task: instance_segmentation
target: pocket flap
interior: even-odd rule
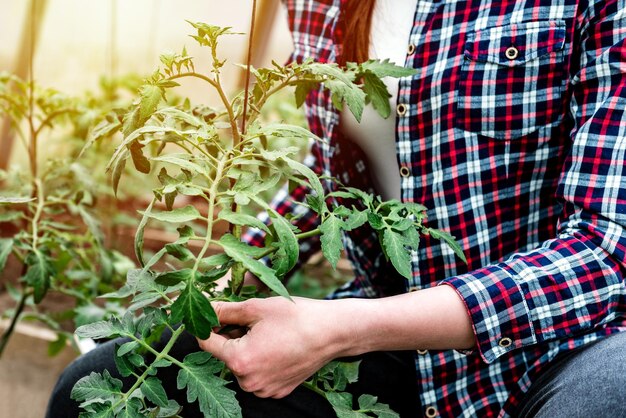
[[[465,47],[464,56],[472,61],[489,62],[510,67],[520,65],[564,48],[565,38],[565,23],[561,21],[539,21],[535,22],[518,23],[476,31],[468,36]]]

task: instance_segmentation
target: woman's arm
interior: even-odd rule
[[[251,300],[239,303],[221,303],[214,305],[221,324],[236,324],[250,328],[244,336],[236,338],[215,334],[200,343],[201,348],[225,362],[237,378],[242,389],[263,397],[283,398],[321,367],[335,358],[356,355],[371,351],[421,349],[468,349],[474,346],[474,333],[464,304],[454,290],[447,285],[401,295],[378,299],[317,300],[296,298],[292,301],[279,297]]]

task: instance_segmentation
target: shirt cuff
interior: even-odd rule
[[[511,274],[499,266],[490,266],[469,273],[446,279],[439,283],[448,285],[454,288],[464,302],[471,320],[476,339],[477,348],[483,360],[487,363],[491,363],[501,356],[517,348],[533,344],[537,341],[530,318],[528,305],[524,293]]]

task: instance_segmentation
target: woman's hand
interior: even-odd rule
[[[237,378],[242,389],[258,396],[280,398],[285,396],[325,364],[338,357],[351,356],[373,351],[421,349],[468,349],[473,347],[475,339],[470,319],[464,303],[450,285],[432,288],[381,299],[318,300],[295,298],[291,301],[285,298],[252,299],[241,303],[214,302],[213,306],[222,325],[239,325],[249,329],[243,336],[237,337],[212,333],[209,339],[200,341],[200,347],[224,362]]]
[[[238,303],[214,303],[213,306],[222,325],[240,325],[248,328],[247,333],[239,338],[213,333],[209,339],[200,341],[200,347],[224,362],[236,377],[242,389],[261,397],[283,398],[324,365],[339,355],[341,350],[340,338],[332,332],[337,328],[333,326],[340,314],[332,309],[339,304],[329,301],[295,298],[291,301],[282,297],[273,297],[266,299],[253,299]]]

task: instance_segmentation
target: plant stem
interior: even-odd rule
[[[7,344],[24,309],[26,300],[31,293],[23,289],[22,295],[13,315],[9,326],[6,331],[2,335],[0,342],[0,359]]]
[[[247,107],[248,105],[249,94],[249,90],[250,72],[252,52],[252,45],[254,33],[255,18],[256,12],[256,5],[257,1],[253,0],[250,30],[248,41],[247,62],[245,78],[245,88],[243,108],[243,112],[241,126],[241,131],[242,135],[245,135],[246,129]]]
[[[313,391],[314,392],[325,398],[326,398],[326,396],[325,392],[320,389],[312,383],[310,382],[303,382],[301,385],[306,388]]]
[[[214,221],[214,213],[219,183],[221,182],[226,163],[226,155],[221,159],[219,160],[216,168],[216,172],[210,188],[208,192],[209,196],[208,202],[207,219],[207,229],[205,238],[205,242],[200,252],[197,257],[193,267],[193,276],[198,270],[200,261],[204,256],[210,245],[212,238],[212,233]]]
[[[128,398],[134,391],[138,389],[148,376],[152,369],[152,365],[146,369],[146,370],[137,380],[133,386],[127,391],[119,401],[110,408],[111,410],[115,410],[121,403],[125,402]],[[170,339],[167,344],[164,348],[160,353],[156,353],[156,357],[153,364],[164,358],[169,357],[167,355],[180,335],[181,335],[185,328],[181,326],[173,333]],[[171,361],[171,357],[167,360]]]

